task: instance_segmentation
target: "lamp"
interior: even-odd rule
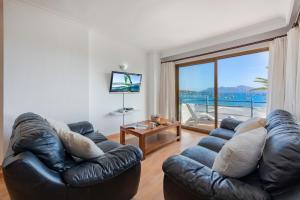
[[[126,71],[128,68],[128,64],[126,63],[122,63],[124,64],[120,64],[119,67],[122,71]]]

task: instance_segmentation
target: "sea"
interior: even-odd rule
[[[218,105],[220,106],[237,107],[245,107],[249,108],[254,107],[266,107],[267,93],[262,91],[256,91],[258,92],[253,91],[251,91],[246,92],[233,92],[219,93],[218,96]],[[213,106],[214,104],[214,95],[210,93],[201,92],[193,91],[180,91],[179,98],[180,96],[180,103],[184,104],[188,103],[193,104],[206,105]]]

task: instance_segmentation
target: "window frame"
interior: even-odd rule
[[[267,46],[263,48],[258,48],[250,50],[237,52],[238,53],[231,53],[213,57],[191,61],[175,64],[175,84],[176,104],[176,120],[181,121],[180,117],[179,98],[179,69],[183,67],[188,67],[193,65],[210,63],[214,63],[214,95],[215,99],[214,101],[215,119],[215,125],[214,129],[218,127],[218,114],[217,110],[218,106],[218,60],[235,57],[253,54],[262,52],[266,52],[270,50]],[[186,129],[203,133],[209,133],[210,131],[208,130],[182,125],[182,128]]]

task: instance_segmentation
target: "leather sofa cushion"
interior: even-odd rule
[[[89,134],[94,132],[94,130],[93,126],[90,122],[86,121],[81,121],[83,122],[71,123],[73,124],[68,124],[69,128],[73,131],[79,133],[83,135]]]
[[[97,145],[103,152],[108,152],[114,149],[121,147],[122,145],[118,143],[111,141],[107,140],[99,143],[97,143]]]
[[[201,146],[196,146],[189,148],[182,152],[181,155],[187,157],[204,165],[210,168],[211,168],[214,162],[215,158],[217,155],[217,153],[216,152]]]
[[[243,122],[232,118],[226,118],[221,121],[220,128],[229,129],[229,130],[233,130],[241,123]]]
[[[223,128],[219,128],[212,130],[209,135],[212,136],[218,137],[221,138],[228,140],[232,138],[235,133],[233,130],[231,130]]]
[[[253,186],[235,179],[225,177],[207,167],[202,164],[184,156],[180,155],[176,155],[168,158],[163,164],[163,170],[166,176],[175,181],[179,187],[185,189],[187,194],[193,193],[193,194],[197,195],[197,199],[202,200],[267,200],[271,199],[267,192],[266,192],[257,186]],[[174,187],[172,192],[177,193],[177,187]]]
[[[84,187],[93,185],[98,184],[115,177],[126,171],[132,167],[139,165],[142,157],[142,153],[140,149],[134,146],[130,145],[125,145],[108,152],[97,158],[92,160],[83,162],[67,170],[63,173],[63,177],[66,183],[73,187]]]
[[[272,130],[273,128],[278,126],[282,124],[291,124],[295,125],[297,124],[294,118],[291,113],[288,112],[283,110],[275,110],[268,115],[266,119],[266,128],[268,131],[268,132]]]
[[[103,135],[101,133],[97,133],[93,132],[94,133],[90,133],[83,135],[85,136],[92,140],[93,142],[97,143],[102,142],[107,140],[107,138]]]
[[[55,170],[60,172],[65,170],[65,163],[66,157],[65,152],[63,146],[54,129],[50,126],[48,122],[40,116],[33,113],[24,113],[17,118],[13,126],[12,143],[12,148],[16,154],[27,151],[31,151],[33,153],[43,162],[51,169]]]
[[[300,129],[298,125],[288,124],[282,124],[272,128],[270,132],[269,132],[262,158],[260,164],[259,172],[265,189],[268,191],[274,191],[288,185],[291,185],[295,182],[299,182],[300,176]],[[272,119],[277,121],[279,119]],[[283,118],[280,115],[279,118]]]
[[[218,137],[210,136],[208,136],[203,138],[199,141],[198,145],[209,149],[213,151],[218,152],[221,150],[224,145],[228,140],[223,139]]]

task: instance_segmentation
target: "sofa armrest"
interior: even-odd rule
[[[50,169],[42,162],[31,152],[23,152],[16,155],[12,155],[5,158],[2,165],[2,168],[6,186],[10,194],[11,199],[45,199],[45,194],[49,194],[46,199],[62,199],[66,198],[66,187],[59,173],[55,171]]]
[[[138,148],[134,146],[130,145],[125,145],[108,152],[97,158],[89,161],[85,161],[65,171],[63,175],[65,181],[70,185],[76,187],[83,187],[98,184],[117,176],[126,171],[132,167],[139,165],[142,157],[142,151]]]
[[[200,163],[193,160],[187,157],[180,155],[175,155],[177,156],[172,156],[165,161],[163,165],[163,170],[166,176],[171,179],[179,185],[199,198],[205,200],[205,199],[232,200],[243,200],[247,199],[264,200],[270,199],[270,196],[265,191],[258,187],[255,187],[243,182],[236,179],[223,177],[218,173]]]
[[[232,118],[226,118],[222,120],[220,126],[220,128],[228,129],[234,131],[235,128],[241,123],[243,122]]]
[[[73,124],[68,124],[69,128],[73,131],[79,133],[83,135],[89,134],[94,132],[94,130],[93,126],[90,122],[86,121],[81,121],[83,122],[71,123]]]

